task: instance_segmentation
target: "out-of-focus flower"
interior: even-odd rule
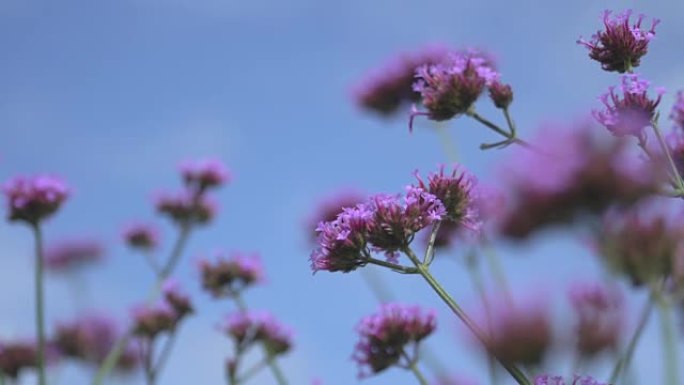
[[[25,369],[33,369],[37,367],[37,351],[35,343],[26,341],[16,341],[8,343],[2,341],[0,344],[0,371],[6,376],[12,379],[17,379],[20,373]]]
[[[292,346],[292,331],[278,322],[270,313],[262,312],[237,312],[229,315],[224,324],[220,327],[222,331],[232,338],[239,351],[244,351],[250,347],[257,343],[263,344],[271,358],[288,352]]]
[[[315,242],[317,239],[317,233],[315,230],[320,222],[329,222],[334,221],[344,208],[349,208],[361,203],[366,199],[365,195],[352,190],[343,190],[336,194],[326,198],[320,202],[314,210],[313,214],[306,220],[306,230],[311,236],[311,241]]]
[[[158,246],[159,240],[159,232],[157,228],[151,225],[140,223],[134,223],[127,226],[126,227],[123,232],[123,238],[126,244],[132,248],[144,250],[153,250]]]
[[[63,181],[53,177],[45,176],[38,176],[34,177],[17,177],[9,181],[1,187],[8,200],[8,206],[9,212],[8,217],[10,221],[24,221],[32,224],[36,224],[41,220],[50,216],[56,212],[68,196],[68,189]]]
[[[174,308],[165,302],[154,305],[144,305],[134,308],[132,314],[135,334],[142,337],[153,339],[159,334],[163,332],[167,332],[173,330],[177,325],[179,317]]]
[[[440,377],[432,384],[437,385],[475,385],[478,383],[474,381],[469,379],[460,377],[449,376],[447,377]]]
[[[81,267],[99,262],[103,259],[104,249],[100,242],[90,239],[73,239],[71,240],[64,240],[48,246],[45,251],[44,256],[45,266],[49,271],[56,272],[67,272]]]
[[[486,86],[498,79],[498,74],[492,67],[487,59],[476,53],[464,52],[450,53],[448,60],[435,64],[421,66],[416,71],[416,81],[414,85],[414,90],[420,93],[422,105],[427,111],[423,112],[413,111],[409,125],[411,129],[413,117],[423,115],[434,121],[441,121],[448,120],[458,115],[465,113],[484,91]]]
[[[668,215],[666,208],[656,206],[654,201],[646,203],[628,210],[612,211],[605,216],[602,229],[596,235],[597,251],[609,266],[618,272],[627,276],[631,281],[633,285],[638,286],[670,276],[679,255],[684,252],[684,227],[679,220]]]
[[[585,376],[575,375],[572,382],[566,382],[562,376],[542,375],[537,375],[534,380],[534,385],[608,385],[610,384],[601,383],[589,376]]]
[[[629,19],[633,11],[628,10],[613,17],[611,11],[605,9],[602,18],[606,30],[595,33],[590,41],[580,38],[577,43],[585,46],[589,51],[590,58],[599,62],[605,71],[614,71],[622,73],[640,65],[640,59],[647,53],[648,45],[655,35],[655,27],[660,22],[657,18],[652,21],[650,31],[640,28],[645,15],[639,15],[637,21],[631,25]]]
[[[164,296],[164,300],[173,308],[177,316],[177,321],[194,312],[194,308],[188,295],[182,291],[179,283],[175,280],[171,279],[167,279],[162,286],[162,291]]]
[[[202,287],[209,292],[215,297],[233,296],[238,294],[243,290],[252,285],[263,281],[263,268],[258,254],[249,255],[240,253],[232,253],[227,259],[225,255],[219,254],[213,263],[203,259],[198,262],[198,266],[201,274]]]
[[[671,112],[670,117],[673,121],[678,129],[684,131],[684,92],[680,90],[677,94],[677,98]]]
[[[522,239],[536,231],[552,224],[570,223],[589,214],[600,215],[613,205],[628,206],[657,191],[665,180],[664,176],[656,172],[646,163],[628,153],[623,141],[602,141],[591,124],[580,124],[573,127],[546,126],[532,143],[541,150],[513,149],[511,162],[505,162],[500,174],[506,185],[502,189],[508,192],[509,201],[499,220],[498,228],[501,234],[511,238]]]
[[[211,221],[215,215],[217,210],[215,202],[204,195],[198,195],[185,192],[184,193],[173,195],[162,194],[156,198],[155,205],[158,212],[169,217],[173,221],[180,225],[199,224],[205,224]]]
[[[489,87],[489,94],[490,98],[496,107],[500,109],[506,109],[512,103],[513,99],[513,92],[511,86],[507,84],[502,83],[496,79]]]
[[[403,106],[419,101],[421,95],[413,90],[415,71],[419,66],[438,63],[447,58],[447,50],[440,46],[430,46],[422,50],[401,55],[370,74],[358,85],[353,89],[353,97],[357,105],[367,110],[387,116],[396,112]]]
[[[617,348],[623,329],[623,321],[625,315],[623,299],[619,291],[607,287],[599,283],[579,283],[570,287],[569,298],[574,310],[576,320],[575,329],[577,340],[576,350],[583,356],[592,356],[603,351],[609,350],[613,351]]]
[[[426,312],[417,306],[410,306],[394,303],[381,305],[378,313],[364,317],[356,328],[361,338],[356,345],[352,358],[357,362],[359,369],[359,377],[366,377],[380,372],[394,365],[400,365],[402,358],[414,359],[417,357],[410,357],[416,350],[418,344],[435,330],[436,326],[435,313],[430,311]]]
[[[644,128],[650,126],[665,90],[661,88],[657,89],[657,96],[654,100],[648,96],[647,92],[650,85],[649,81],[642,79],[636,74],[626,74],[621,76],[621,98],[615,91],[615,87],[610,87],[608,92],[602,95],[599,99],[604,104],[605,109],[592,111],[596,120],[605,127],[614,135],[618,137],[632,135],[643,141],[645,140]]]
[[[194,191],[202,192],[210,188],[218,187],[230,181],[230,173],[223,163],[216,159],[207,159],[195,161],[186,161],[182,162],[179,168],[183,179],[186,185]]]

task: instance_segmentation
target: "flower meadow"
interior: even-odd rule
[[[141,146],[139,155],[123,144],[107,174],[102,158],[85,140],[75,142],[77,167],[60,173],[59,159],[16,166],[0,157],[4,218],[0,238],[6,242],[3,305],[8,308],[0,322],[0,385],[113,384],[173,385],[182,383],[271,384],[413,383],[423,385],[597,385],[684,384],[684,224],[684,84],[660,84],[652,66],[669,19],[626,8],[601,11],[590,29],[574,29],[560,45],[590,72],[608,82],[608,88],[580,79],[595,95],[575,117],[544,121],[553,115],[540,110],[535,129],[521,124],[517,114],[532,108],[534,95],[518,77],[506,75],[510,61],[483,44],[428,44],[398,53],[346,84],[345,106],[363,124],[390,128],[380,136],[358,135],[353,146],[339,146],[334,131],[290,142],[264,137],[255,147],[230,147],[260,165],[257,170],[204,150],[223,147],[213,135],[195,149],[199,128],[159,146]],[[308,106],[285,112],[266,90],[237,90],[242,104],[258,104],[254,121],[273,115],[285,121],[296,112],[297,124],[326,126],[314,120],[320,112]],[[320,179],[289,170],[293,159],[308,152],[303,159]],[[49,135],[36,139],[35,151],[60,144],[59,139]],[[323,191],[317,184],[324,184],[328,192],[292,197],[287,191]],[[261,87],[260,76],[245,68],[245,79]],[[484,157],[492,165],[489,172],[470,159]],[[182,149],[168,158],[154,152],[166,148]],[[520,50],[528,50],[530,42],[506,41]],[[370,146],[375,159],[361,159],[364,146]],[[291,70],[269,66],[282,79]],[[335,174],[340,165],[349,169],[343,178]],[[407,142],[406,147],[391,144],[395,137]],[[303,89],[316,82],[298,79]],[[543,263],[528,254],[542,254]]]

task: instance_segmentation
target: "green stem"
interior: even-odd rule
[[[266,360],[271,371],[276,380],[279,385],[289,385],[283,373],[275,359],[266,346],[262,345]],[[246,312],[247,308],[246,304],[243,300],[239,294],[233,297],[239,310],[242,312]]]
[[[401,265],[376,259],[371,257],[367,257],[367,262],[373,264],[389,268],[396,272],[404,274],[415,274],[418,272],[415,268],[403,266]]]
[[[239,384],[245,382],[255,375],[269,364],[267,359],[264,359],[260,361],[255,365],[246,370],[244,374],[237,379],[236,378],[234,384]]]
[[[658,307],[661,324],[662,339],[664,358],[664,367],[666,378],[666,384],[671,385],[680,385],[679,379],[678,366],[679,359],[678,358],[677,338],[672,315],[672,308],[668,299],[663,292],[656,293],[656,302]]]
[[[441,222],[436,222],[433,226],[431,231],[426,250],[423,260],[423,264],[429,266],[432,262],[434,258],[436,238],[441,224]]]
[[[531,385],[529,381],[521,370],[514,365],[501,360],[491,349],[491,344],[488,337],[467,315],[463,310],[456,302],[444,289],[429,271],[427,266],[421,264],[414,252],[410,248],[406,248],[404,252],[417,268],[420,274],[437,294],[460,320],[464,323],[483,345],[483,346],[497,358],[497,360],[504,368],[516,381],[519,385]]]
[[[177,328],[173,329],[166,340],[155,365],[152,366],[152,373],[155,380],[164,367],[168,359],[173,348],[178,335],[178,325]]]
[[[35,289],[35,318],[37,334],[37,345],[38,383],[40,385],[46,385],[46,359],[45,355],[46,351],[45,323],[44,308],[44,285],[43,281],[44,273],[43,242],[41,228],[37,222],[32,225],[35,241],[35,275],[34,279]]]
[[[486,238],[483,238],[483,246],[482,250],[487,262],[490,271],[500,289],[504,294],[509,304],[513,304],[513,300],[508,282],[501,266],[501,262],[499,257],[490,241]]]
[[[409,362],[408,366],[418,381],[420,385],[429,385],[429,383],[425,377],[417,366],[417,362],[414,360]]]
[[[666,156],[669,166],[671,170],[672,176],[677,189],[681,191],[684,190],[684,182],[674,161],[670,152],[669,148],[665,142],[659,129],[656,119],[652,123],[652,127],[661,148],[661,149]]]
[[[456,146],[453,141],[446,125],[440,122],[435,129],[438,133],[443,150],[446,155],[447,159],[451,162],[457,162],[459,157],[457,151]]]
[[[497,145],[502,145],[506,143],[514,143],[531,149],[534,147],[525,141],[516,137],[514,130],[514,125],[511,129],[511,133],[506,131],[494,123],[483,117],[473,110],[469,110],[466,114],[480,123],[494,131],[507,139],[499,144]],[[485,145],[485,147],[490,147],[492,146]]]

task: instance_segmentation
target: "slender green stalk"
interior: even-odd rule
[[[659,129],[656,118],[652,123],[652,127],[661,148],[667,159],[669,165],[676,188],[680,191],[684,190],[684,182],[674,161],[670,152],[669,148],[665,142]]]
[[[152,371],[153,379],[156,379],[158,375],[163,369],[168,359],[177,339],[179,333],[178,327],[177,327],[171,331],[163,346],[159,356],[156,363],[152,367]]]
[[[367,262],[373,264],[389,268],[396,272],[404,274],[415,274],[418,272],[415,268],[403,266],[401,265],[376,259],[371,257],[367,257]]]
[[[263,369],[268,365],[268,361],[265,357],[255,365],[254,365],[247,370],[239,378],[235,380],[234,384],[236,385],[242,383],[244,383],[255,375]]]
[[[508,132],[500,127],[494,123],[483,117],[473,110],[469,110],[471,111],[466,112],[466,115],[474,119],[480,123],[494,131],[500,135],[506,138],[506,140],[493,145],[484,145],[488,148],[496,146],[501,146],[508,143],[513,143],[529,148],[534,148],[529,143],[523,140],[516,137],[514,131]]]
[[[35,275],[34,279],[35,289],[35,317],[37,336],[37,347],[38,385],[46,385],[46,346],[45,327],[44,304],[44,282],[43,284],[44,272],[43,244],[42,233],[39,223],[33,223],[32,228],[35,240]]]
[[[667,385],[680,385],[679,378],[679,368],[678,370],[679,357],[677,345],[677,336],[673,320],[672,307],[668,299],[663,292],[656,293],[656,302],[658,307],[661,324],[661,328],[663,349],[664,359],[663,359],[665,375]]]
[[[287,379],[273,356],[265,345],[262,345],[263,350],[265,358],[272,373],[276,380],[279,385],[288,385]],[[247,307],[241,296],[238,294],[233,297],[239,310],[242,312],[247,312]]]
[[[449,133],[448,128],[443,122],[438,122],[436,129],[444,152],[447,158],[451,162],[457,162],[459,158],[457,148]]]
[[[488,336],[474,323],[456,302],[444,289],[429,271],[427,266],[423,265],[415,254],[410,248],[405,248],[404,252],[417,268],[420,274],[430,286],[452,311],[471,331],[489,352],[493,354]],[[521,370],[516,366],[501,360],[495,355],[498,361],[504,368],[516,381],[519,385],[531,385],[529,381]]]
[[[413,361],[410,361],[408,366],[418,381],[420,385],[429,385],[429,383],[418,367],[417,362]]]
[[[654,305],[654,301],[653,296],[649,296],[647,302],[643,308],[636,328],[628,343],[627,347],[616,363],[612,371],[608,384],[616,384],[622,375],[629,367],[636,348],[637,344],[640,339],[653,311]]]
[[[482,250],[488,265],[490,271],[495,281],[504,294],[509,304],[513,303],[510,287],[503,270],[499,256],[491,243],[487,238],[483,238],[483,245]]]
[[[153,362],[154,348],[154,343],[153,339],[149,339],[146,345],[144,350],[142,347],[142,341],[141,343],[141,347],[143,358],[143,366],[145,374],[146,384],[149,385],[155,385],[155,375],[152,360]]]
[[[434,258],[436,238],[441,224],[441,222],[436,222],[433,226],[431,231],[426,250],[423,260],[423,264],[429,266],[432,262]]]

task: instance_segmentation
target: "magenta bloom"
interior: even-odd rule
[[[221,330],[233,339],[239,350],[243,351],[257,343],[263,344],[271,357],[283,354],[289,351],[292,346],[292,331],[278,322],[270,313],[262,312],[238,312],[229,315],[224,323],[221,327]]]
[[[490,98],[496,107],[500,109],[506,109],[512,103],[513,99],[513,92],[511,86],[507,84],[502,83],[496,79],[490,84],[489,89],[489,94]]]
[[[650,126],[662,97],[664,89],[657,89],[658,96],[652,100],[647,94],[650,82],[641,78],[636,74],[626,74],[621,76],[621,89],[622,97],[616,93],[614,87],[610,87],[608,93],[602,95],[599,100],[606,106],[604,110],[594,110],[593,114],[597,121],[604,126],[615,136],[619,137],[631,135],[644,141],[644,128]]]
[[[677,94],[677,98],[672,110],[670,117],[674,122],[679,129],[684,131],[684,92],[680,90]]]
[[[180,319],[194,312],[194,308],[188,295],[184,292],[182,290],[179,283],[172,279],[167,279],[162,286],[162,290],[166,303],[171,306],[177,315],[177,319]]]
[[[606,350],[613,350],[618,347],[625,315],[622,296],[617,290],[613,290],[599,283],[585,283],[572,286],[569,292],[569,296],[576,318],[577,351],[583,356],[591,356]]]
[[[605,31],[597,31],[590,41],[580,38],[577,43],[585,46],[589,51],[589,57],[599,62],[605,71],[616,71],[620,73],[628,72],[633,68],[639,66],[641,57],[647,53],[649,43],[655,35],[655,27],[660,22],[657,18],[652,21],[650,30],[645,30],[640,27],[645,15],[639,15],[637,21],[631,26],[629,19],[633,11],[628,10],[611,18],[611,11],[607,10],[602,15]]]
[[[227,168],[218,159],[205,159],[207,160],[189,161],[182,162],[179,168],[186,186],[190,187],[195,191],[202,192],[210,188],[218,187],[230,181],[230,174]]]
[[[440,63],[421,66],[416,71],[416,81],[414,85],[414,90],[420,93],[422,105],[428,111],[424,112],[413,111],[409,126],[411,129],[413,118],[418,115],[425,115],[431,120],[440,121],[448,120],[467,111],[483,92],[486,86],[497,80],[498,74],[491,66],[489,61],[480,55],[471,53],[458,52],[450,54],[448,60]]]
[[[37,349],[35,343],[26,341],[17,341],[8,343],[2,342],[0,344],[0,370],[5,376],[16,380],[24,369],[32,369],[37,367]]]
[[[264,277],[262,265],[258,254],[249,255],[240,253],[232,253],[227,259],[225,255],[219,254],[213,263],[206,260],[199,260],[198,265],[201,275],[202,287],[209,292],[216,298],[228,296],[229,297],[237,295],[243,290],[250,286],[263,281]]]
[[[435,313],[431,311],[426,312],[417,306],[410,306],[394,303],[381,305],[378,313],[363,318],[356,328],[361,338],[356,345],[352,358],[359,364],[359,377],[366,377],[380,372],[394,365],[401,365],[402,358],[410,357],[415,354],[418,344],[435,330],[436,326]]]
[[[104,249],[100,242],[88,239],[75,239],[73,240],[65,240],[47,247],[44,254],[45,267],[50,271],[55,272],[65,272],[102,261],[104,253]]]
[[[153,250],[158,246],[159,240],[159,232],[157,228],[151,225],[139,223],[134,223],[127,226],[126,227],[123,232],[123,238],[126,244],[132,248],[144,250]]]
[[[575,375],[572,382],[565,382],[562,376],[539,375],[534,378],[534,385],[608,385],[610,384],[601,383],[589,376],[583,376]]]
[[[314,212],[307,221],[306,230],[311,233],[313,242],[315,242],[317,238],[317,234],[315,230],[320,222],[330,222],[335,220],[340,213],[342,213],[343,209],[355,206],[362,202],[367,198],[362,194],[351,190],[344,190],[321,201],[316,207]]]
[[[167,216],[179,225],[200,224],[205,224],[211,221],[215,215],[217,210],[216,203],[204,195],[196,195],[185,192],[180,194],[172,195],[162,194],[157,197],[155,204],[157,211],[163,215]]]
[[[171,331],[176,327],[179,320],[179,316],[171,305],[165,302],[163,302],[152,306],[146,305],[135,307],[132,312],[133,321],[135,334],[142,337],[153,339],[158,335],[163,332]]]
[[[4,184],[2,188],[4,194],[8,197],[9,220],[14,221],[23,221],[36,225],[39,221],[48,217],[55,213],[68,196],[68,190],[65,184],[61,180],[47,176],[37,176],[35,177],[17,177]]]
[[[417,52],[406,53],[394,59],[365,78],[353,91],[353,96],[357,105],[363,108],[386,116],[397,112],[402,106],[419,101],[420,94],[413,90],[413,84],[416,69],[422,65],[435,64],[440,62],[447,58],[447,50],[439,46],[433,46]]]

